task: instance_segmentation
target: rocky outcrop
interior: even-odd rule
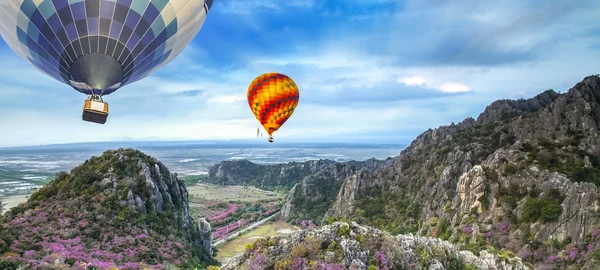
[[[342,184],[347,182],[346,180],[355,177],[362,171],[382,167],[391,164],[393,160],[389,158],[386,160],[381,160],[371,159],[359,162],[355,161],[333,164],[325,168],[313,175],[308,176],[304,178],[292,188],[281,211],[283,217],[292,222],[299,222],[303,219],[321,221],[325,213],[332,205],[339,191]]]
[[[201,218],[199,221],[199,229],[202,241],[202,245],[205,251],[209,253],[210,257],[213,257],[213,249],[212,247],[213,245],[211,233],[211,227],[210,222],[208,222],[205,218]]]
[[[530,99],[508,100],[507,99],[495,101],[486,108],[483,113],[481,113],[477,119],[477,124],[484,124],[496,121],[500,121],[506,118],[522,115],[526,113],[536,112],[545,108],[556,100],[561,95],[552,90],[548,90]]]
[[[399,235],[395,237],[386,232],[352,223],[336,222],[313,231],[300,231],[290,235],[273,237],[255,243],[243,254],[236,257],[223,266],[220,270],[246,269],[271,269],[279,267],[283,269],[308,269],[309,264],[317,269],[455,269],[480,269],[484,270],[499,269],[531,269],[522,263],[518,257],[510,256],[499,256],[483,250],[478,256],[469,251],[461,250],[461,247],[448,242],[433,238],[408,235]]]

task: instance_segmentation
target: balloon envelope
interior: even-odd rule
[[[279,73],[265,73],[253,80],[248,89],[247,96],[248,102],[251,109],[255,116],[265,129],[270,136],[281,127],[289,118],[293,113],[298,104],[299,98],[299,92],[298,88],[293,80],[287,76]]]
[[[71,86],[80,92],[87,94],[109,94],[124,86],[148,76],[175,58],[194,37],[199,31],[214,0],[13,0],[0,0],[0,34],[13,51],[26,60],[40,71],[59,81]]]

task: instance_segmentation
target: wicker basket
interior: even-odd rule
[[[108,115],[108,103],[103,102],[89,99],[86,99],[84,105],[83,113],[82,118],[85,121],[97,123],[102,124],[106,123]]]

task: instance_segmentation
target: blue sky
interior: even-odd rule
[[[300,89],[300,102],[294,114],[275,135],[276,140],[297,140],[410,142],[421,131],[476,116],[493,100],[507,98],[527,98],[550,88],[564,92],[586,76],[600,72],[600,2],[593,0],[567,1],[547,0],[539,1],[509,0],[503,1],[385,0],[215,0],[200,33],[176,59],[146,79],[125,87],[106,97],[112,112],[106,125],[99,125],[83,122],[81,116],[84,95],[36,71],[0,41],[0,146],[7,146],[128,139],[253,139],[259,124],[250,111],[245,96],[248,85],[257,75],[272,71],[284,73],[294,79]]]

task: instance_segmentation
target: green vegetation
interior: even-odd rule
[[[363,224],[386,230],[395,235],[410,233],[416,234],[418,230],[417,224],[420,217],[421,207],[419,203],[411,199],[408,194],[403,192],[395,193],[380,187],[372,187],[364,191],[361,199],[357,200],[355,204],[357,208],[353,216],[353,220],[356,220],[359,224]]]
[[[343,217],[335,216],[329,216],[326,222],[327,225],[333,224],[335,222],[342,222],[350,224],[351,222],[351,221]]]
[[[504,171],[504,175],[507,176],[514,175],[518,170],[518,166],[512,163],[508,163],[510,164],[507,164]]]
[[[183,176],[182,179],[183,179],[186,186],[187,187],[191,186],[200,182],[206,181],[208,179],[208,175],[186,175],[188,176]]]
[[[551,171],[556,171],[564,174],[575,181],[580,182],[586,182],[593,183],[597,186],[600,186],[600,159],[597,155],[580,150],[574,146],[578,146],[584,137],[581,132],[568,130],[566,135],[570,136],[563,139],[558,142],[552,141],[545,138],[539,139],[539,148],[529,142],[523,143],[520,150],[527,153],[528,158],[527,163],[537,162],[542,169],[547,169]],[[586,158],[588,161],[586,167]]]
[[[326,212],[332,205],[343,182],[341,181],[337,181],[328,174],[315,174],[317,175],[310,176],[305,185],[306,191],[310,194],[319,194],[319,196],[304,196],[300,194],[304,191],[300,189],[296,189],[293,195],[292,205],[296,208],[290,219],[291,224],[297,224],[302,220],[312,220],[316,225],[322,222]],[[338,170],[341,170],[343,164],[336,164]]]
[[[538,220],[544,223],[549,222],[555,221],[559,218],[562,213],[562,208],[561,204],[564,198],[559,191],[555,190],[551,190],[548,194],[540,198],[534,198],[528,197],[525,202],[521,219],[524,222],[528,222],[533,223],[538,221]]]
[[[440,233],[439,238],[443,240],[448,240],[452,233],[452,229],[447,219],[446,218],[442,218],[437,225],[438,231]]]
[[[350,235],[351,230],[349,226],[348,225],[344,225],[340,227],[339,227],[337,231],[337,236],[340,237],[346,237]]]

